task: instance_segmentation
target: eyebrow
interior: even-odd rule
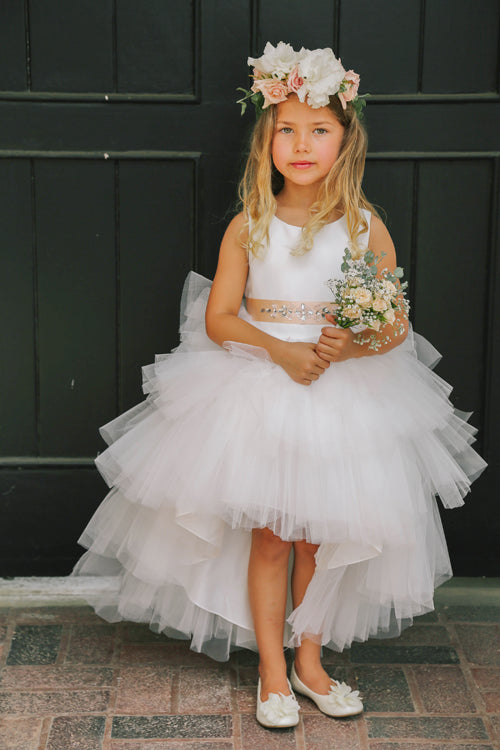
[[[321,125],[327,124],[330,125],[334,124],[330,121],[328,121],[324,120],[326,121],[321,121],[310,123],[308,124],[316,126]],[[294,122],[282,120],[283,119],[279,119],[278,118],[277,123],[279,123],[287,125],[291,125],[295,124]]]

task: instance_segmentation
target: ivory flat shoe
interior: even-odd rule
[[[295,726],[299,723],[299,705],[294,695],[289,681],[288,684],[292,695],[285,696],[281,693],[269,693],[269,698],[265,701],[261,701],[261,681],[259,677],[258,685],[256,719],[263,726],[267,728],[283,728]]]
[[[344,717],[358,714],[363,711],[363,704],[359,696],[359,691],[354,691],[345,683],[332,683],[328,694],[324,695],[316,693],[306,686],[298,677],[295,668],[294,664],[291,671],[290,680],[292,686],[296,692],[306,696],[312,700],[322,712],[329,716],[336,717]]]

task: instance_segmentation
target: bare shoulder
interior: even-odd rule
[[[246,217],[243,211],[235,215],[229,224],[224,235],[224,239],[237,240],[238,244],[245,243],[248,238],[248,229]]]
[[[393,241],[387,228],[383,222],[379,217],[372,215],[370,225],[369,247],[377,256],[385,252],[385,261],[384,266],[390,268],[396,266],[396,253]]]

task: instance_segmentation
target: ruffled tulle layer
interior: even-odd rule
[[[452,575],[435,496],[447,507],[458,507],[485,463],[470,446],[476,431],[449,402],[451,387],[427,366],[437,355],[426,341],[412,332],[399,347],[382,355],[336,363],[308,388],[297,384],[259,348],[233,344],[222,350],[206,337],[203,320],[209,282],[191,273],[185,288],[181,346],[143,369],[146,400],[100,430],[110,446],[95,461],[111,489],[79,541],[89,549],[78,564],[74,573],[117,575],[115,595],[92,602],[103,618],[147,621],[154,629],[174,636],[192,638],[192,647],[220,659],[227,659],[231,646],[256,647],[246,588],[251,529],[267,527],[284,539],[319,543],[316,571],[303,602],[288,618],[286,641],[293,645],[306,635],[338,650],[370,636],[395,635],[416,616],[432,609],[434,588]],[[318,326],[261,324],[276,335],[305,340],[319,337]]]

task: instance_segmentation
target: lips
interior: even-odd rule
[[[307,161],[295,161],[297,162],[292,162],[291,165],[296,168],[306,168],[310,166],[314,163]]]

